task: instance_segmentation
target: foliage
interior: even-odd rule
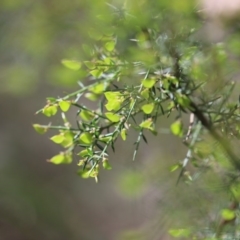
[[[236,224],[234,233],[228,229],[229,223],[236,223],[238,219],[237,207],[239,200],[239,179],[240,161],[232,144],[233,139],[239,139],[239,102],[234,93],[235,82],[225,80],[225,75],[229,74],[233,63],[229,58],[230,50],[225,43],[213,44],[199,40],[196,33],[201,23],[195,10],[192,10],[192,4],[187,1],[182,9],[169,7],[166,2],[154,1],[147,3],[142,0],[138,7],[129,3],[122,8],[107,4],[111,10],[108,14],[109,19],[97,16],[103,23],[103,27],[88,30],[91,40],[89,45],[83,45],[83,49],[88,57],[85,62],[74,59],[63,59],[62,64],[73,71],[79,71],[86,77],[79,82],[80,89],[63,97],[55,98],[47,98],[47,103],[39,112],[50,118],[60,112],[63,121],[62,125],[44,125],[34,124],[35,130],[40,133],[44,133],[51,129],[58,130],[57,134],[50,138],[53,142],[62,146],[64,150],[51,158],[49,162],[56,164],[71,164],[74,157],[78,159],[78,174],[83,178],[91,177],[98,181],[99,172],[101,168],[110,170],[109,149],[115,150],[115,144],[118,139],[126,140],[131,129],[135,130],[138,136],[135,142],[135,150],[133,154],[135,160],[141,141],[147,143],[146,133],[159,134],[156,125],[160,118],[168,118],[171,114],[176,119],[168,126],[172,134],[180,138],[187,149],[186,158],[171,167],[171,172],[179,171],[178,183],[181,179],[188,184],[192,184],[200,178],[204,172],[210,172],[221,177],[233,202],[229,208],[221,210],[214,226],[207,226],[207,231],[192,228],[180,229],[170,229],[169,234],[174,237],[183,237],[187,239],[233,239],[240,234]],[[76,112],[76,122],[69,121],[67,115],[68,110]],[[93,101],[95,107],[87,107],[81,103],[83,98]],[[142,19],[135,17],[145,9]],[[180,21],[183,15],[185,19]],[[190,120],[186,122],[186,116]]]

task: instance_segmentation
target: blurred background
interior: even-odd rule
[[[111,153],[110,161],[113,167],[112,171],[102,171],[98,185],[92,179],[86,180],[79,178],[76,173],[77,168],[75,163],[69,166],[55,166],[45,162],[60,150],[49,139],[50,135],[39,136],[32,128],[33,123],[49,123],[49,119],[41,115],[35,115],[36,111],[44,106],[46,97],[63,96],[79,88],[77,81],[81,80],[81,74],[70,70],[61,65],[61,59],[66,58],[83,60],[82,46],[88,39],[88,29],[96,26],[96,16],[108,6],[101,1],[91,1],[77,0],[71,1],[57,0],[0,0],[0,107],[1,111],[0,126],[0,240],[31,240],[35,239],[54,240],[92,240],[169,239],[167,232],[169,226],[175,224],[180,226],[179,219],[183,222],[191,221],[185,211],[193,201],[197,201],[200,191],[191,190],[188,199],[184,198],[185,187],[176,187],[176,180],[179,173],[169,173],[170,166],[175,162],[184,158],[186,150],[180,141],[169,134],[163,133],[156,137],[148,136],[149,146],[142,143],[135,162],[131,161],[134,148],[135,134],[130,137],[129,142],[123,143],[119,141],[115,154]],[[240,1],[234,0],[225,1],[207,0],[200,2],[195,2],[195,11],[204,12],[204,20],[199,31],[199,38],[205,37],[207,41],[218,42],[225,38],[228,33],[228,28],[221,23],[220,17],[228,20],[235,19],[240,8]],[[191,6],[193,1],[172,1],[171,6],[169,2],[162,0],[163,5],[168,9],[178,10],[183,12]],[[164,120],[158,125],[163,128],[168,126],[168,120]],[[111,4],[121,5],[122,1],[112,1]],[[240,44],[236,41],[234,46],[240,49]],[[193,216],[198,216],[199,212],[193,211]],[[56,118],[56,122],[61,121]]]

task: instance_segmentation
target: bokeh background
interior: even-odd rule
[[[83,60],[82,46],[88,39],[88,30],[92,27],[96,27],[96,15],[107,7],[100,1],[91,1],[77,0],[71,1],[57,0],[0,0],[0,165],[0,240],[63,240],[67,239],[76,240],[93,240],[168,239],[167,229],[169,225],[178,224],[179,216],[182,222],[188,218],[184,211],[189,208],[189,204],[198,199],[200,192],[196,193],[194,189],[189,190],[193,192],[188,199],[184,198],[185,187],[176,188],[177,173],[169,173],[169,167],[175,162],[182,159],[185,155],[186,150],[179,141],[163,130],[168,126],[168,119],[158,123],[162,133],[156,137],[148,136],[149,142],[148,146],[142,143],[135,162],[132,162],[133,145],[136,135],[132,135],[127,143],[119,142],[115,154],[111,153],[110,160],[114,170],[102,172],[98,185],[92,179],[84,180],[77,176],[75,163],[69,166],[53,166],[45,161],[60,151],[49,139],[50,135],[39,136],[32,128],[32,123],[48,123],[49,119],[40,115],[35,115],[36,111],[44,105],[46,97],[62,96],[79,88],[77,81],[81,80],[81,75],[65,68],[60,64],[63,58]],[[236,0],[223,1],[206,0],[202,2],[196,2],[196,11],[204,11],[205,20],[199,31],[199,38],[205,37],[207,41],[219,42],[228,34],[221,22],[219,16],[226,18],[234,18],[240,6],[240,2]],[[175,4],[184,10],[193,1],[175,1],[170,5],[167,1],[163,1],[168,8],[176,8]],[[112,1],[111,4],[121,5],[122,1]],[[194,216],[201,214],[194,211]]]

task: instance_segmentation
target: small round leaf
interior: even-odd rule
[[[43,108],[42,112],[45,116],[50,117],[56,114],[57,112],[57,106],[55,105],[51,105],[53,106],[48,106],[44,107],[44,110]]]
[[[178,120],[174,122],[170,127],[172,133],[177,136],[182,137],[183,135],[183,126],[181,121],[179,120]]]
[[[149,103],[151,104],[146,104],[141,107],[142,111],[146,114],[148,114],[152,113],[152,112],[154,108],[154,103]]]
[[[79,138],[81,142],[85,143],[86,144],[91,144],[93,140],[93,138],[91,134],[87,132],[83,133],[82,133]]]
[[[113,41],[109,41],[111,42],[107,42],[105,45],[105,49],[110,52],[114,50],[115,46],[115,42]]]
[[[111,112],[107,112],[106,114],[105,112],[106,117],[112,122],[119,122],[120,120],[120,116],[117,114],[115,114]]]
[[[60,101],[59,104],[60,107],[63,112],[67,112],[69,109],[71,105],[71,102],[69,101]]]

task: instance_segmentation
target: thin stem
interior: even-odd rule
[[[49,125],[51,126],[47,125],[41,125],[41,127],[49,129],[65,130],[74,131],[79,131],[79,129],[72,128],[61,126],[53,126]]]

